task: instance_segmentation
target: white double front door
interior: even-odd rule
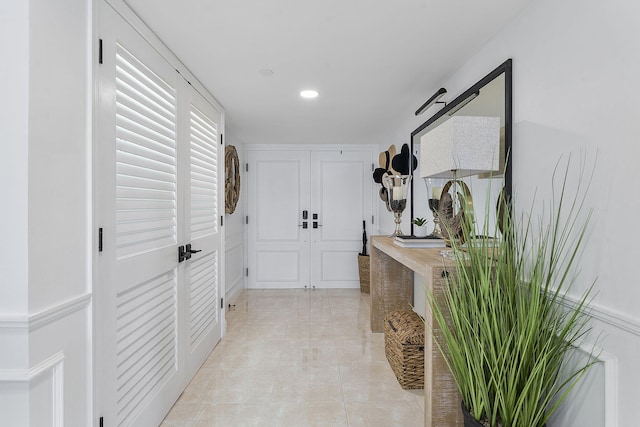
[[[357,255],[362,249],[363,221],[369,234],[372,227],[372,187],[371,170],[373,149],[331,149],[327,150],[248,150],[248,284],[249,288],[346,288],[359,286]]]

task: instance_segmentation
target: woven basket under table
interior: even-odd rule
[[[425,324],[421,317],[412,310],[399,310],[390,313],[384,318],[385,353],[393,371],[403,389],[417,389],[424,388],[424,340]]]

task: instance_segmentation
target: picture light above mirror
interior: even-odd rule
[[[422,105],[415,111],[415,117],[421,114],[433,105],[436,104],[441,103],[446,105],[446,102],[438,100],[447,93],[446,88],[441,88]]]

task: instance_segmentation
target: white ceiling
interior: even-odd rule
[[[389,138],[437,88],[531,0],[179,0],[125,0],[130,6],[182,61],[226,109],[226,133],[245,143],[369,143],[387,144]],[[299,92],[307,87],[320,91],[320,96],[314,100],[300,99]],[[273,75],[267,78],[259,73],[261,69],[273,69]]]

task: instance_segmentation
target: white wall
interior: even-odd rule
[[[0,104],[0,163],[0,205],[2,209],[0,213],[0,316],[0,395],[0,412],[4,424],[17,426],[29,424],[28,367],[28,249],[27,245],[28,229],[28,135],[27,131],[28,115],[28,50],[29,10],[28,3],[21,0],[8,0],[0,3],[0,55],[3,59],[0,63],[0,91],[3,95],[3,100]]]
[[[91,332],[91,291],[90,208],[91,204],[90,141],[91,60],[90,51],[91,29],[91,3],[87,0],[30,0],[29,83],[29,216],[28,246],[29,272],[29,365],[31,370],[30,399],[30,417],[33,424],[44,425],[53,424],[56,412],[62,416],[66,425],[88,425],[91,421]],[[44,370],[37,377],[33,367],[40,367]],[[56,356],[55,363],[48,364]]]
[[[91,4],[89,0],[32,1],[10,0],[0,4],[0,51],[6,60],[1,65],[3,93],[9,95],[0,107],[3,148],[1,167],[3,211],[0,223],[3,246],[0,253],[0,273],[3,283],[0,293],[0,341],[3,347],[12,349],[0,356],[0,409],[3,424],[12,425],[91,425],[91,306],[89,210],[90,206],[89,138],[91,81],[90,64]]]
[[[246,288],[245,274],[246,262],[246,246],[245,226],[247,187],[247,179],[245,169],[246,160],[244,146],[242,142],[234,138],[233,134],[227,133],[225,136],[225,144],[235,146],[238,154],[241,170],[241,183],[240,196],[236,209],[233,214],[225,214],[225,283],[226,287],[225,292],[225,306],[232,304],[241,291]]]
[[[506,59],[513,58],[514,169],[514,193],[519,207],[528,208],[537,190],[537,200],[549,200],[552,171],[560,157],[572,153],[572,178],[577,179],[580,160],[586,157],[586,168],[589,173],[596,156],[595,177],[586,203],[595,209],[588,244],[580,263],[582,270],[572,294],[577,296],[597,277],[593,325],[596,333],[602,332],[602,363],[583,384],[581,397],[575,398],[565,409],[569,416],[553,422],[549,426],[629,426],[637,424],[637,403],[640,397],[637,386],[640,381],[640,369],[637,362],[640,351],[640,319],[637,308],[640,294],[635,266],[640,229],[636,224],[640,202],[636,196],[638,179],[635,164],[640,155],[640,108],[635,97],[640,93],[640,25],[640,3],[626,0],[603,2],[592,0],[536,0],[446,82],[442,82],[452,99]],[[399,132],[399,137],[408,133],[420,123],[412,119]]]

